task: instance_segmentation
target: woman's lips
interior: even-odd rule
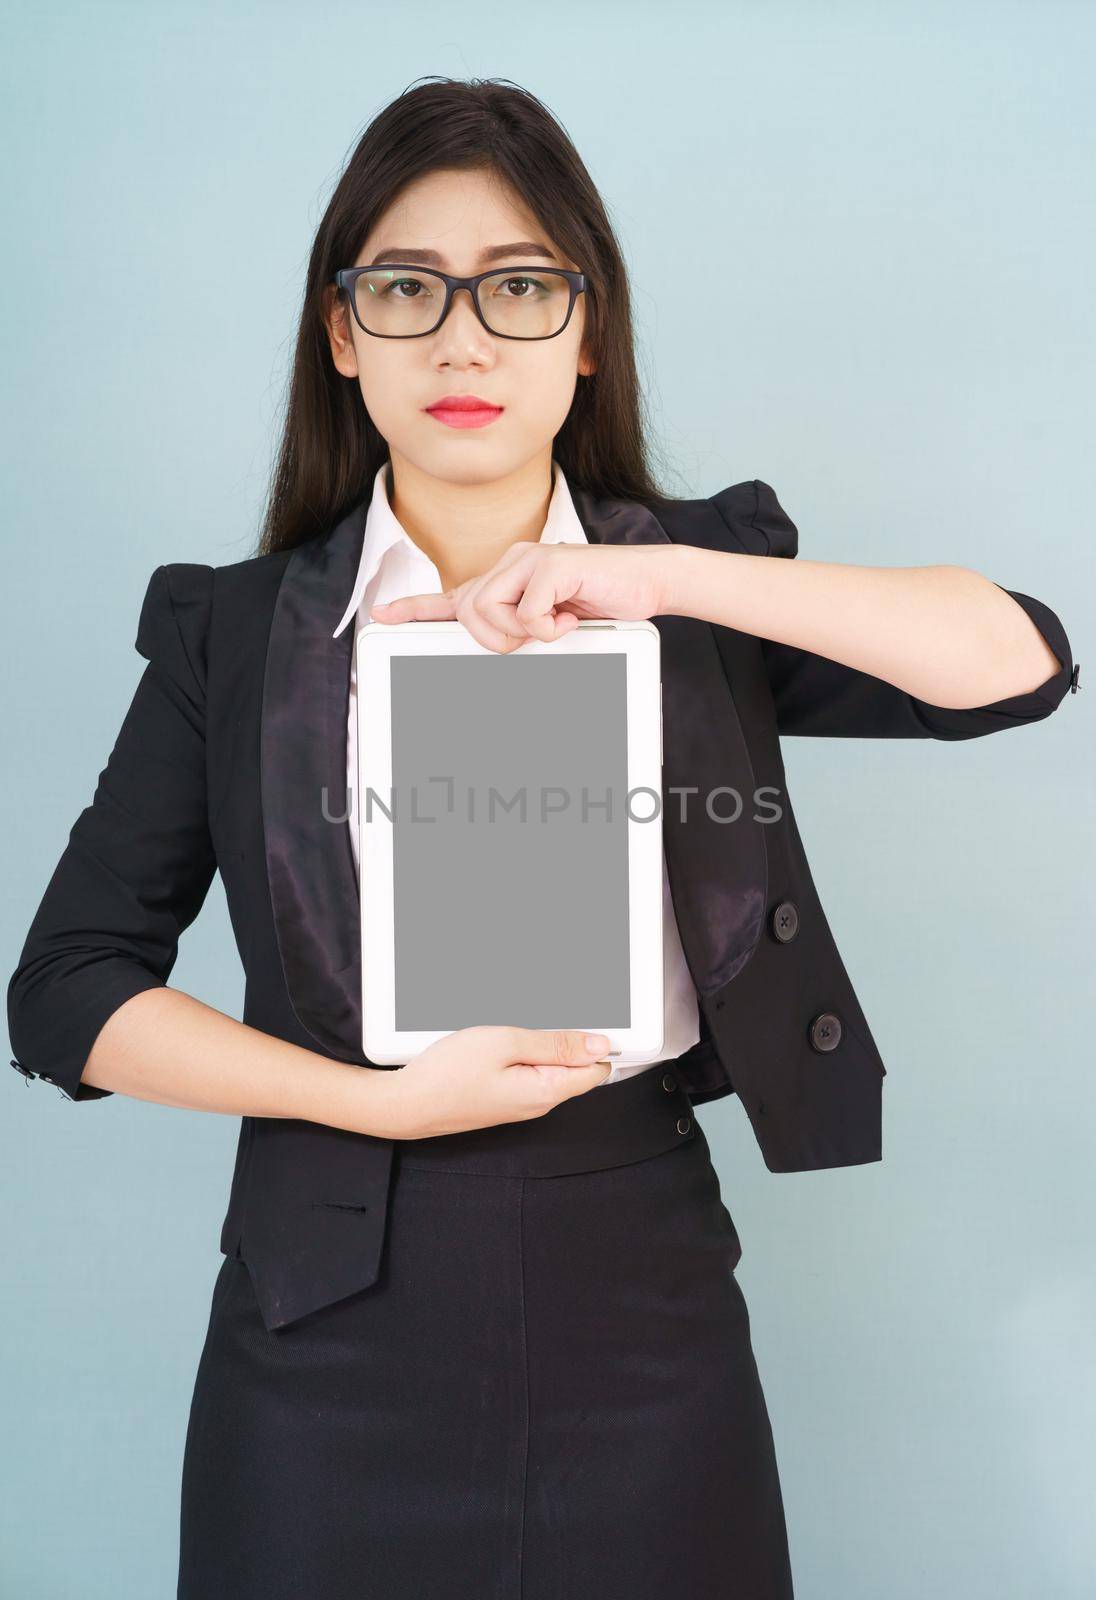
[[[475,396],[446,396],[426,409],[430,416],[452,428],[478,428],[486,426],[500,416],[504,408],[489,403]]]

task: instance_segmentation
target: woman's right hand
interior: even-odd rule
[[[532,1030],[516,1026],[482,1025],[457,1030],[423,1050],[403,1067],[391,1069],[391,1103],[396,1111],[397,1137],[411,1139],[459,1132],[540,1117],[564,1100],[586,1092],[609,1079],[613,1065],[603,1058],[611,1042],[603,1035],[588,1035],[580,1030]]]

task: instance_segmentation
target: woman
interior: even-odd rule
[[[179,1594],[182,1600],[616,1596],[788,1597],[793,1585],[773,1442],[735,1271],[741,1248],[692,1107],[736,1090],[774,1172],[878,1160],[882,1064],[818,902],[784,785],[780,733],[965,738],[1043,718],[1078,681],[1064,629],[1048,607],[960,567],[881,569],[792,561],[797,534],[767,484],[741,482],[708,500],[675,501],[656,490],[645,462],[624,268],[600,199],[565,133],[534,97],[506,84],[435,81],[401,95],[367,129],[330,202],[312,251],[284,439],[260,552],[228,567],[175,563],[152,574],[136,639],[148,665],[98,788],[49,884],[8,991],[15,1066],[83,1100],[115,1093],[242,1116],[240,1142],[184,1456]],[[454,1032],[396,1071],[372,1067],[360,1053],[356,809],[331,811],[331,793],[354,784],[352,635],[365,620],[455,619],[500,653],[598,617],[657,618],[663,644],[665,794],[698,793],[697,808],[666,807],[666,1045],[656,1060],[615,1068],[606,1038],[487,1025]],[[248,982],[242,1024],[167,986],[181,936],[220,869]],[[536,911],[518,890],[500,912],[520,928]]]

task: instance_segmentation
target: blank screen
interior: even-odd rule
[[[628,855],[627,679],[625,654],[522,656],[393,657],[391,667],[395,1024],[398,1029],[443,1031],[484,1023],[532,1027],[631,1026]]]

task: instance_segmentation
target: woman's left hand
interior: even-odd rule
[[[442,594],[414,594],[371,608],[371,620],[388,623],[431,620],[459,620],[483,645],[501,653],[512,652],[529,638],[551,643],[574,629],[582,619],[644,620],[667,612],[675,547],[660,544],[633,546],[518,541],[486,572]]]

